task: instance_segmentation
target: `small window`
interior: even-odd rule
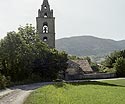
[[[44,18],[47,18],[47,13],[45,13],[44,16]]]
[[[48,37],[44,37],[43,40],[45,42],[47,42],[48,39],[46,38]]]

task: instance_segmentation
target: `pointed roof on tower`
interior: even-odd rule
[[[43,0],[43,4],[40,6],[42,6],[41,10],[44,10],[45,9],[50,11],[50,6],[48,0]]]
[[[49,5],[49,4],[48,0],[43,0],[43,4],[41,5]]]
[[[38,10],[38,17],[53,17],[53,11],[54,10],[50,9],[50,6],[48,0],[43,0],[43,2],[41,6],[41,9]]]

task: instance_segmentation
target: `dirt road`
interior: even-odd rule
[[[33,90],[45,85],[52,84],[54,83],[52,82],[46,82],[44,83],[38,83],[29,85],[25,85],[13,87],[6,90],[1,91],[0,94],[0,104],[23,104],[24,101],[29,95]]]

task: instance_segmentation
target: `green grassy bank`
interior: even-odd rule
[[[64,83],[63,85],[57,84],[53,85],[49,85],[38,89],[31,94],[26,101],[25,104],[124,104],[125,102],[125,80],[112,80],[110,81],[106,81],[92,82],[74,83],[66,84]]]

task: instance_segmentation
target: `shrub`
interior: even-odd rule
[[[103,71],[103,72],[108,73],[116,73],[116,70],[113,68],[108,68],[106,67]]]
[[[125,59],[122,57],[119,58],[118,57],[115,64],[114,65],[115,70],[116,68],[116,73],[118,77],[125,77]]]
[[[97,63],[91,63],[91,69],[92,67],[93,71],[97,72],[95,71],[99,71],[99,65],[98,67]]]
[[[10,86],[11,82],[10,84],[10,78],[8,76],[7,79],[4,75],[0,74],[0,89],[4,89],[6,87]]]

